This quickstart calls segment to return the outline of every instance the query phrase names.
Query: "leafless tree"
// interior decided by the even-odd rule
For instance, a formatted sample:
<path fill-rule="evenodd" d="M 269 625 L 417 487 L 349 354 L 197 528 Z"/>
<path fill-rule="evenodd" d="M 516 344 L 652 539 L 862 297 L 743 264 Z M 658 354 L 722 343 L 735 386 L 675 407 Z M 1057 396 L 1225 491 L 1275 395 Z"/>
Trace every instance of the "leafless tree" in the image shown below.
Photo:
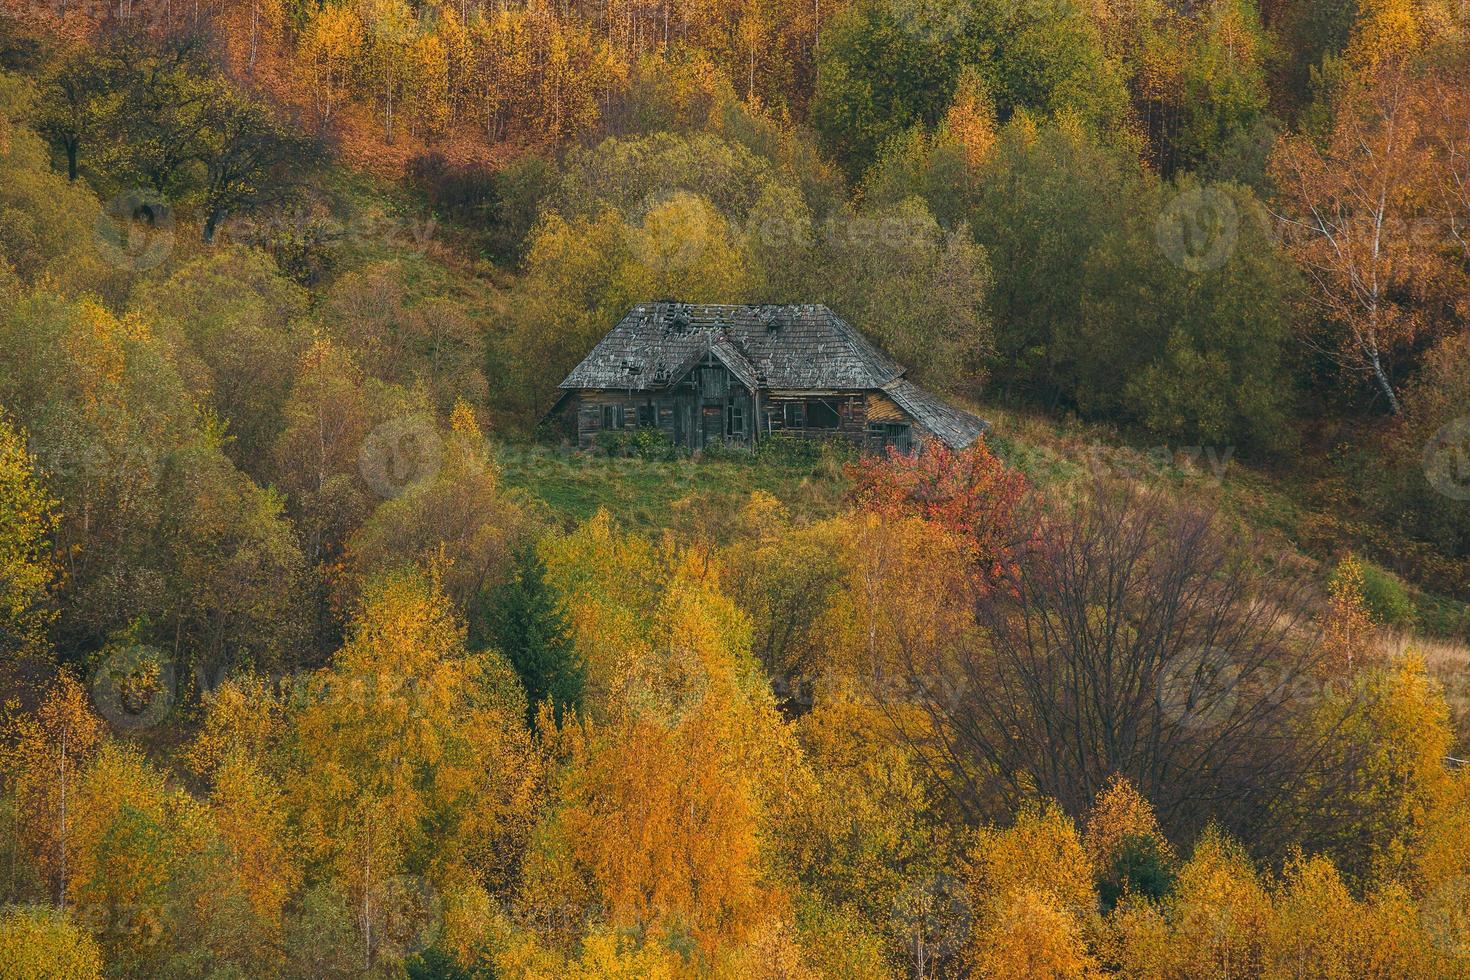
<path fill-rule="evenodd" d="M 1208 508 L 1175 503 L 1165 492 L 1099 486 L 1078 501 L 1045 507 L 1035 545 L 1025 550 L 1007 583 L 976 590 L 974 611 L 981 639 L 938 650 L 932 635 L 901 638 L 906 669 L 922 680 L 904 694 L 921 705 L 924 725 L 910 725 L 912 740 L 973 820 L 1037 795 L 1053 798 L 1074 816 L 1085 813 L 1112 774 L 1123 774 L 1153 802 L 1165 829 L 1186 839 L 1212 820 L 1248 839 L 1300 811 L 1306 787 L 1331 785 L 1319 770 L 1333 725 L 1320 719 L 1323 668 L 1307 628 L 1310 603 L 1303 586 L 1259 575 L 1251 549 L 1234 540 Z"/>

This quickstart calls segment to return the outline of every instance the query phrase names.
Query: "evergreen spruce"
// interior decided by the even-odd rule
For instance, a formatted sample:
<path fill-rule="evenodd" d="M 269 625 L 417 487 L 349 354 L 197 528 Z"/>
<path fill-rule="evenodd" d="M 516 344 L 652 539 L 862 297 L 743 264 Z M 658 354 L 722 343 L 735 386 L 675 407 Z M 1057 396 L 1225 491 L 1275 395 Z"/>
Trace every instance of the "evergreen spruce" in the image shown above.
<path fill-rule="evenodd" d="M 585 668 L 574 646 L 561 598 L 555 586 L 547 582 L 545 565 L 532 547 L 517 553 L 515 568 L 508 580 L 488 593 L 482 593 L 471 616 L 471 642 L 478 648 L 493 647 L 501 651 L 513 666 L 527 694 L 529 722 L 534 726 L 538 705 L 550 699 L 555 718 L 559 723 L 566 708 L 579 709 L 585 682 Z"/>

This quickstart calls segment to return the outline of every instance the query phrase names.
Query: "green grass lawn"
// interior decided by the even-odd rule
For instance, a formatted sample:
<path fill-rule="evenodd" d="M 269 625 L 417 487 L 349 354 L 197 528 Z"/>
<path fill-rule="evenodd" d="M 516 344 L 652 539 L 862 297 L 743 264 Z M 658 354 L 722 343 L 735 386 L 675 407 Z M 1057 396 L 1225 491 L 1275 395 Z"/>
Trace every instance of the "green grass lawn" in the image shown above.
<path fill-rule="evenodd" d="M 716 526 L 743 506 L 753 491 L 766 491 L 780 500 L 795 517 L 808 519 L 835 513 L 849 485 L 843 470 L 845 459 L 839 452 L 824 452 L 812 459 L 764 456 L 730 456 L 661 460 L 591 455 L 537 446 L 504 445 L 498 455 L 505 486 L 522 491 L 545 505 L 559 521 L 569 526 L 582 522 L 604 508 L 628 530 L 654 530 L 700 522 Z"/>

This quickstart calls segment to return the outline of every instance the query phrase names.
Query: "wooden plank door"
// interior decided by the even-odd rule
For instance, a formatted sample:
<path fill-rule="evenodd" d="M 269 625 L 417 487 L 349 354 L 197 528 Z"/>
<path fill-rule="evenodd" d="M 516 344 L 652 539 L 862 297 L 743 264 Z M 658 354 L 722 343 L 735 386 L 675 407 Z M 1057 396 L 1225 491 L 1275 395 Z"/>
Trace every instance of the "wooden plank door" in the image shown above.
<path fill-rule="evenodd" d="M 723 443 L 723 433 L 725 421 L 723 407 L 720 403 L 711 404 L 707 403 L 701 407 L 701 423 L 702 439 L 700 444 L 702 448 Z"/>

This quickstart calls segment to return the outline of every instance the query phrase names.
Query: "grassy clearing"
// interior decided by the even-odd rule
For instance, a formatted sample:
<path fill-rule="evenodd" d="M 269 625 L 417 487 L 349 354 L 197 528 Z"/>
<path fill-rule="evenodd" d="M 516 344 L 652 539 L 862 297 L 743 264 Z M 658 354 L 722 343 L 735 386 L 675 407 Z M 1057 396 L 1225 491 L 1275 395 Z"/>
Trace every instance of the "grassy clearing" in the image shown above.
<path fill-rule="evenodd" d="M 717 527 L 735 513 L 756 490 L 775 495 L 797 518 L 815 518 L 836 512 L 848 487 L 840 453 L 822 453 L 813 460 L 734 456 L 716 458 L 661 460 L 597 456 L 537 446 L 509 445 L 501 447 L 498 457 L 505 486 L 519 489 L 545 505 L 559 522 L 574 526 L 604 508 L 626 528 L 647 531 L 700 524 Z"/>
<path fill-rule="evenodd" d="M 1032 408 L 986 403 L 968 406 L 992 423 L 991 447 L 1040 487 L 1078 488 L 1099 472 L 1123 479 L 1167 482 L 1183 497 L 1213 503 L 1246 534 L 1258 537 L 1281 571 L 1326 581 L 1332 567 L 1348 550 L 1392 565 L 1377 529 L 1343 517 L 1344 501 L 1323 495 L 1310 466 L 1292 465 L 1264 468 L 1238 459 L 1229 448 L 1152 444 L 1137 434 Z M 755 489 L 773 493 L 801 520 L 834 512 L 847 486 L 839 462 L 824 456 L 814 462 L 773 458 L 660 461 L 596 458 L 515 444 L 501 452 L 506 481 L 544 503 L 559 522 L 578 523 L 604 506 L 627 527 L 648 530 L 699 523 L 718 527 L 715 514 L 738 507 Z M 491 330 L 504 299 L 505 273 L 477 256 L 463 229 L 434 219 L 424 199 L 401 185 L 353 169 L 320 174 L 318 196 L 329 208 L 338 245 L 334 276 L 369 262 L 390 259 L 402 262 L 411 294 L 453 296 Z M 1424 589 L 1434 582 L 1404 582 L 1416 611 L 1412 627 L 1422 634 L 1452 641 L 1470 639 L 1470 605 Z M 499 418 L 502 433 L 516 432 L 517 421 Z"/>

